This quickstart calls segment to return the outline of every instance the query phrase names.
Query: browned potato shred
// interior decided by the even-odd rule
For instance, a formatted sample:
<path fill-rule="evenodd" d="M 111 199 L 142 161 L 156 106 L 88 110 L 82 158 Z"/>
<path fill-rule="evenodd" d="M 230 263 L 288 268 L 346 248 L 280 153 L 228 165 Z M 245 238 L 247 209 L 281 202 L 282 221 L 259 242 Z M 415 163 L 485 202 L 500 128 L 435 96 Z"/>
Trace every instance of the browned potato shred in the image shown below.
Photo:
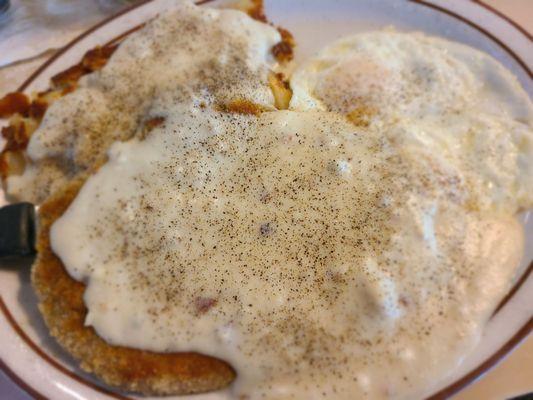
<path fill-rule="evenodd" d="M 276 108 L 280 110 L 284 110 L 289 108 L 289 104 L 292 96 L 292 91 L 290 88 L 289 84 L 281 73 L 270 73 L 268 79 L 269 77 L 269 83 L 275 99 L 275 104 Z"/>
<path fill-rule="evenodd" d="M 41 120 L 47 110 L 48 104 L 44 99 L 40 99 L 38 98 L 36 99 L 31 102 L 28 113 L 31 118 L 33 118 L 37 120 Z"/>
<path fill-rule="evenodd" d="M 268 22 L 266 16 L 264 12 L 264 9 L 263 0 L 250 0 L 250 5 L 247 12 L 252 18 L 262 22 Z"/>
<path fill-rule="evenodd" d="M 22 151 L 7 151 L 7 150 L 2 153 L 2 157 L 0 157 L 0 175 L 2 179 L 6 179 L 8 176 L 19 175 L 23 173 L 25 166 L 25 162 L 24 155 Z"/>
<path fill-rule="evenodd" d="M 19 92 L 9 93 L 0 100 L 0 118 L 10 118 L 10 124 L 2 129 L 2 135 L 6 140 L 6 144 L 0 155 L 0 175 L 4 181 L 10 175 L 23 173 L 25 163 L 23 154 L 15 153 L 25 150 L 32 134 L 37 128 L 47 109 L 54 101 L 75 89 L 78 81 L 82 76 L 102 68 L 119 45 L 97 47 L 87 52 L 81 62 L 52 77 L 52 88 L 46 91 L 37 93 L 31 102 L 26 94 Z"/>
<path fill-rule="evenodd" d="M 80 63 L 69 68 L 68 69 L 57 74 L 51 78 L 52 82 L 55 87 L 63 87 L 68 86 L 75 85 L 82 76 L 87 73 L 85 69 Z"/>
<path fill-rule="evenodd" d="M 282 41 L 275 45 L 272 49 L 272 53 L 278 62 L 286 63 L 292 60 L 294 56 L 293 50 L 295 46 L 294 38 L 290 32 L 282 28 L 278 27 L 277 29 L 281 35 Z"/>
<path fill-rule="evenodd" d="M 5 151 L 10 151 L 24 149 L 27 145 L 28 139 L 25 132 L 23 123 L 18 125 L 10 125 L 6 127 L 3 127 L 1 132 L 3 137 L 7 140 L 6 144 L 4 148 Z"/>
<path fill-rule="evenodd" d="M 218 107 L 221 111 L 229 113 L 234 113 L 250 115 L 259 115 L 263 111 L 260 106 L 248 100 L 242 99 L 235 99 L 228 103 L 219 105 Z"/>
<path fill-rule="evenodd" d="M 93 49 L 88 51 L 85 55 L 82 60 L 82 64 L 84 68 L 92 72 L 100 69 L 104 67 L 109 59 L 116 50 L 118 48 L 118 44 L 101 47 L 97 47 Z"/>
<path fill-rule="evenodd" d="M 118 44 L 101 47 L 99 46 L 87 52 L 83 57 L 81 62 L 71 67 L 66 70 L 55 75 L 51 79 L 54 86 L 64 88 L 75 88 L 78 81 L 82 76 L 101 69 L 103 68 L 111 56 L 118 47 Z"/>
<path fill-rule="evenodd" d="M 30 100 L 24 93 L 18 92 L 13 93 L 9 93 L 0 99 L 0 118 L 7 118 L 17 113 L 22 115 L 26 114 L 30 106 Z"/>
<path fill-rule="evenodd" d="M 278 62 L 284 63 L 293 60 L 293 50 L 295 46 L 295 42 L 291 33 L 285 29 L 280 27 L 277 27 L 282 40 L 272 48 L 272 53 Z M 269 22 L 265 14 L 263 0 L 239 0 L 234 5 L 235 7 L 244 11 L 251 17 L 256 20 L 273 25 L 273 24 Z"/>

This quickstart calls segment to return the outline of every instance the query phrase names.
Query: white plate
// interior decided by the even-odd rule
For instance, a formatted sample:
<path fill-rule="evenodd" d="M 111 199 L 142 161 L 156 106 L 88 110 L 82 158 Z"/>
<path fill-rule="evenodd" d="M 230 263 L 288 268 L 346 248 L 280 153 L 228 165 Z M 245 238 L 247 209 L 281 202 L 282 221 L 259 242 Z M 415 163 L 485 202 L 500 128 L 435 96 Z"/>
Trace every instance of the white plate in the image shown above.
<path fill-rule="evenodd" d="M 533 64 L 533 52 L 530 39 L 513 25 L 475 2 L 438 0 L 426 1 L 414 0 L 293 0 L 266 0 L 266 11 L 271 20 L 293 32 L 298 43 L 296 60 L 302 60 L 327 43 L 342 35 L 391 25 L 401 30 L 418 30 L 463 42 L 487 52 L 499 60 L 516 75 L 528 93 L 533 97 L 533 86 L 530 69 Z M 124 399 L 125 395 L 117 394 L 102 386 L 90 376 L 80 371 L 72 361 L 49 336 L 36 307 L 36 300 L 29 284 L 29 262 L 0 268 L 0 334 L 2 338 L 0 353 L 3 369 L 35 397 L 44 396 L 54 399 Z M 528 220 L 528 214 L 523 214 L 522 219 L 526 227 L 526 251 L 515 290 L 502 308 L 493 316 L 480 343 L 472 353 L 467 355 L 461 367 L 448 379 L 434 387 L 434 399 L 447 397 L 475 379 L 506 354 L 516 343 L 530 332 L 533 326 L 533 277 L 529 266 L 533 257 L 533 217 Z M 76 63 L 87 50 L 111 40 L 162 11 L 162 1 L 155 0 L 132 9 L 97 26 L 73 42 L 63 51 L 45 64 L 23 87 L 26 92 L 46 89 L 52 75 Z M 220 394 L 215 393 L 193 397 L 197 400 L 221 398 Z M 4 202 L 0 196 L 0 206 Z"/>

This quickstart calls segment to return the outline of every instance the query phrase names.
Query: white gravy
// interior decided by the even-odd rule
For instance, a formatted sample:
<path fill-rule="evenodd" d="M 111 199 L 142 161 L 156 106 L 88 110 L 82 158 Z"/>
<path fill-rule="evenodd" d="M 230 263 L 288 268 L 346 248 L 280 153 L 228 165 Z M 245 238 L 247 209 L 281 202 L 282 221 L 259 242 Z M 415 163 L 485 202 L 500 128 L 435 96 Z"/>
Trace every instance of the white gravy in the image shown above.
<path fill-rule="evenodd" d="M 506 214 L 467 211 L 470 195 L 456 170 L 427 157 L 405 153 L 373 133 L 356 129 L 341 117 L 327 112 L 274 112 L 255 117 L 223 114 L 206 109 L 178 106 L 166 97 L 158 110 L 167 120 L 145 139 L 113 144 L 108 163 L 89 179 L 65 214 L 51 227 L 52 246 L 74 278 L 86 282 L 85 301 L 89 311 L 86 320 L 108 343 L 158 351 L 196 351 L 227 360 L 239 374 L 231 390 L 232 396 L 253 399 L 382 398 L 415 399 L 455 367 L 477 340 L 492 310 L 506 291 L 522 253 L 523 239 L 520 225 Z"/>

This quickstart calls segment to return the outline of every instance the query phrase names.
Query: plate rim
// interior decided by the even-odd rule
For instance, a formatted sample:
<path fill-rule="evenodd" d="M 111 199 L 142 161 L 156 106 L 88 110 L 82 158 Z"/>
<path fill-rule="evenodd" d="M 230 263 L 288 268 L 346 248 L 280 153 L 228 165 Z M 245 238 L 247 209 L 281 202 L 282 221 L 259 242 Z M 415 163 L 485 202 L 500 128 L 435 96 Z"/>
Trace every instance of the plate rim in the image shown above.
<path fill-rule="evenodd" d="M 533 331 L 533 315 L 509 339 L 476 367 L 437 392 L 430 395 L 426 400 L 444 400 L 456 394 L 479 378 L 497 364 Z M 25 333 L 11 313 L 0 294 L 0 311 L 18 336 L 39 356 L 48 364 L 55 369 L 80 383 L 104 395 L 120 400 L 135 400 L 126 394 L 117 393 L 113 390 L 90 381 L 65 367 L 56 361 L 43 350 Z M 73 39 L 49 58 L 32 73 L 19 87 L 17 91 L 22 92 L 54 62 L 83 39 L 114 20 L 154 0 L 144 0 L 125 8 L 119 12 L 108 17 L 91 27 Z M 447 15 L 475 29 L 496 44 L 515 60 L 524 72 L 533 80 L 533 70 L 503 41 L 495 35 L 476 23 L 452 10 L 425 0 L 404 0 L 407 2 L 422 5 Z M 30 384 L 16 374 L 0 356 L 0 370 L 20 388 L 32 398 L 39 400 L 48 399 Z M 533 36 L 517 23 L 507 16 L 481 0 L 470 0 L 475 4 L 504 21 L 530 41 L 533 41 Z M 491 317 L 497 314 L 507 303 L 526 281 L 532 277 L 533 267 L 532 261 L 497 307 Z M 115 43 L 132 33 L 142 28 L 146 22 L 142 22 L 101 45 L 107 45 Z M 199 0 L 194 3 L 200 5 L 212 2 L 216 0 Z"/>

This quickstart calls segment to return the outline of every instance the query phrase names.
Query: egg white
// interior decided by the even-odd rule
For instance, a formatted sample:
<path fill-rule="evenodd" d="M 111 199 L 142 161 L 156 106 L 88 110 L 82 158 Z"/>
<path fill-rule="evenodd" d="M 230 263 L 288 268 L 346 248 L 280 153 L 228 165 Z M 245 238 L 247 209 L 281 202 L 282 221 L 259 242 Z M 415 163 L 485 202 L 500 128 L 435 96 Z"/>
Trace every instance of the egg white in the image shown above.
<path fill-rule="evenodd" d="M 402 33 L 391 31 L 377 31 L 346 37 L 325 48 L 295 71 L 291 81 L 293 92 L 290 108 L 294 110 L 325 110 L 343 113 L 358 124 L 364 124 L 386 136 L 406 151 L 439 159 L 460 170 L 472 191 L 472 208 L 493 208 L 513 211 L 533 207 L 533 107 L 531 101 L 514 76 L 498 62 L 487 54 L 462 44 L 418 33 Z"/>

